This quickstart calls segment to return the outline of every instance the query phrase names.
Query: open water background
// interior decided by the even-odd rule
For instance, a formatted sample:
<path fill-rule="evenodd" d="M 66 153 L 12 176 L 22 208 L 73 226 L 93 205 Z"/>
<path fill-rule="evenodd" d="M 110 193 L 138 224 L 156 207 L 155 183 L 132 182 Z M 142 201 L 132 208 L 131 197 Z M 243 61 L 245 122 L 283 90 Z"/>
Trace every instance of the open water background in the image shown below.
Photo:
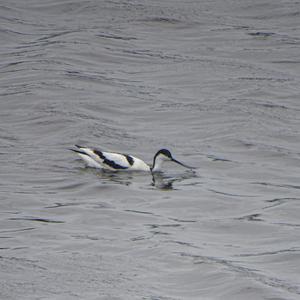
<path fill-rule="evenodd" d="M 0 299 L 105 299 L 109 300 L 138 299 L 161 300 L 197 299 L 300 299 L 300 160 L 300 2 L 293 0 L 160 1 L 32 0 L 1 0 L 0 11 L 0 288 Z M 157 149 L 167 147 L 178 160 L 197 167 L 195 174 L 170 164 L 163 174 L 153 180 L 149 174 L 107 174 L 84 168 L 82 162 L 68 149 L 76 143 L 133 154 L 150 162 Z"/>

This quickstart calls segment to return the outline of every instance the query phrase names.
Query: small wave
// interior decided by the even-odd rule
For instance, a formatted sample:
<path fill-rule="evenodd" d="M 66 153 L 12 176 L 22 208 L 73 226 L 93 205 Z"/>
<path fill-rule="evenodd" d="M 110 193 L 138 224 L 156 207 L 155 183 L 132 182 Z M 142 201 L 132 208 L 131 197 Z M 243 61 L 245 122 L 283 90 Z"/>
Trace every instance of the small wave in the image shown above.
<path fill-rule="evenodd" d="M 63 221 L 55 220 L 46 218 L 36 217 L 18 217 L 14 218 L 10 218 L 9 220 L 13 220 L 17 221 L 21 220 L 28 221 L 40 222 L 45 223 L 66 223 Z"/>

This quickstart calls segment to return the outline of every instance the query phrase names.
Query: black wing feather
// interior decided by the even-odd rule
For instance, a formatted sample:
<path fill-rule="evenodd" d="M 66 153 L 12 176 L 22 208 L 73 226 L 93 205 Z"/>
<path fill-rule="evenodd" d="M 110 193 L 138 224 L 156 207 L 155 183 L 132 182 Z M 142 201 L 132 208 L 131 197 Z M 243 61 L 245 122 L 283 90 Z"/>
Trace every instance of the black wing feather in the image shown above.
<path fill-rule="evenodd" d="M 122 166 L 118 164 L 113 161 L 106 158 L 104 154 L 100 151 L 98 150 L 94 150 L 93 152 L 100 157 L 103 161 L 103 163 L 114 169 L 128 169 L 128 167 L 124 166 Z M 128 159 L 126 155 L 127 161 L 131 164 Z M 133 164 L 133 159 L 130 157 L 132 161 Z"/>

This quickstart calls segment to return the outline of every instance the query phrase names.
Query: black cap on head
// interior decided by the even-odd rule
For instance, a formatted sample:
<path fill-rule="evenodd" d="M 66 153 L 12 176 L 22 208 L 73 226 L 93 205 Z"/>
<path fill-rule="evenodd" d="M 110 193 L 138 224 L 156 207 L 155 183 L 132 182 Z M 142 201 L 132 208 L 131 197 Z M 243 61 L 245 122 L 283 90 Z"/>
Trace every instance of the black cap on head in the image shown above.
<path fill-rule="evenodd" d="M 170 158 L 171 160 L 172 156 L 169 150 L 165 149 L 160 149 L 162 150 L 159 150 L 155 156 L 159 155 L 160 154 L 164 155 L 169 158 Z"/>

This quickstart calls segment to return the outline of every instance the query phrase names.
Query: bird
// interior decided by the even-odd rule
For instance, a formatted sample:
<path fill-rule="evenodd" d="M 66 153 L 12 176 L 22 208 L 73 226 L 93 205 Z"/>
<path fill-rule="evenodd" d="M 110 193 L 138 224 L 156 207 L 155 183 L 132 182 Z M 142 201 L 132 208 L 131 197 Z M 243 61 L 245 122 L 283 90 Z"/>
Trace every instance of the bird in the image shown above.
<path fill-rule="evenodd" d="M 194 168 L 184 164 L 173 158 L 173 157 L 170 151 L 166 149 L 161 149 L 154 155 L 153 162 L 152 166 L 150 166 L 140 159 L 136 157 L 131 155 L 113 152 L 108 152 L 102 151 L 98 149 L 75 145 L 76 149 L 69 149 L 78 154 L 88 167 L 99 168 L 104 170 L 115 171 L 136 171 L 155 172 L 159 172 L 162 170 L 162 166 L 164 162 L 169 161 L 176 163 L 186 168 L 192 169 Z"/>

